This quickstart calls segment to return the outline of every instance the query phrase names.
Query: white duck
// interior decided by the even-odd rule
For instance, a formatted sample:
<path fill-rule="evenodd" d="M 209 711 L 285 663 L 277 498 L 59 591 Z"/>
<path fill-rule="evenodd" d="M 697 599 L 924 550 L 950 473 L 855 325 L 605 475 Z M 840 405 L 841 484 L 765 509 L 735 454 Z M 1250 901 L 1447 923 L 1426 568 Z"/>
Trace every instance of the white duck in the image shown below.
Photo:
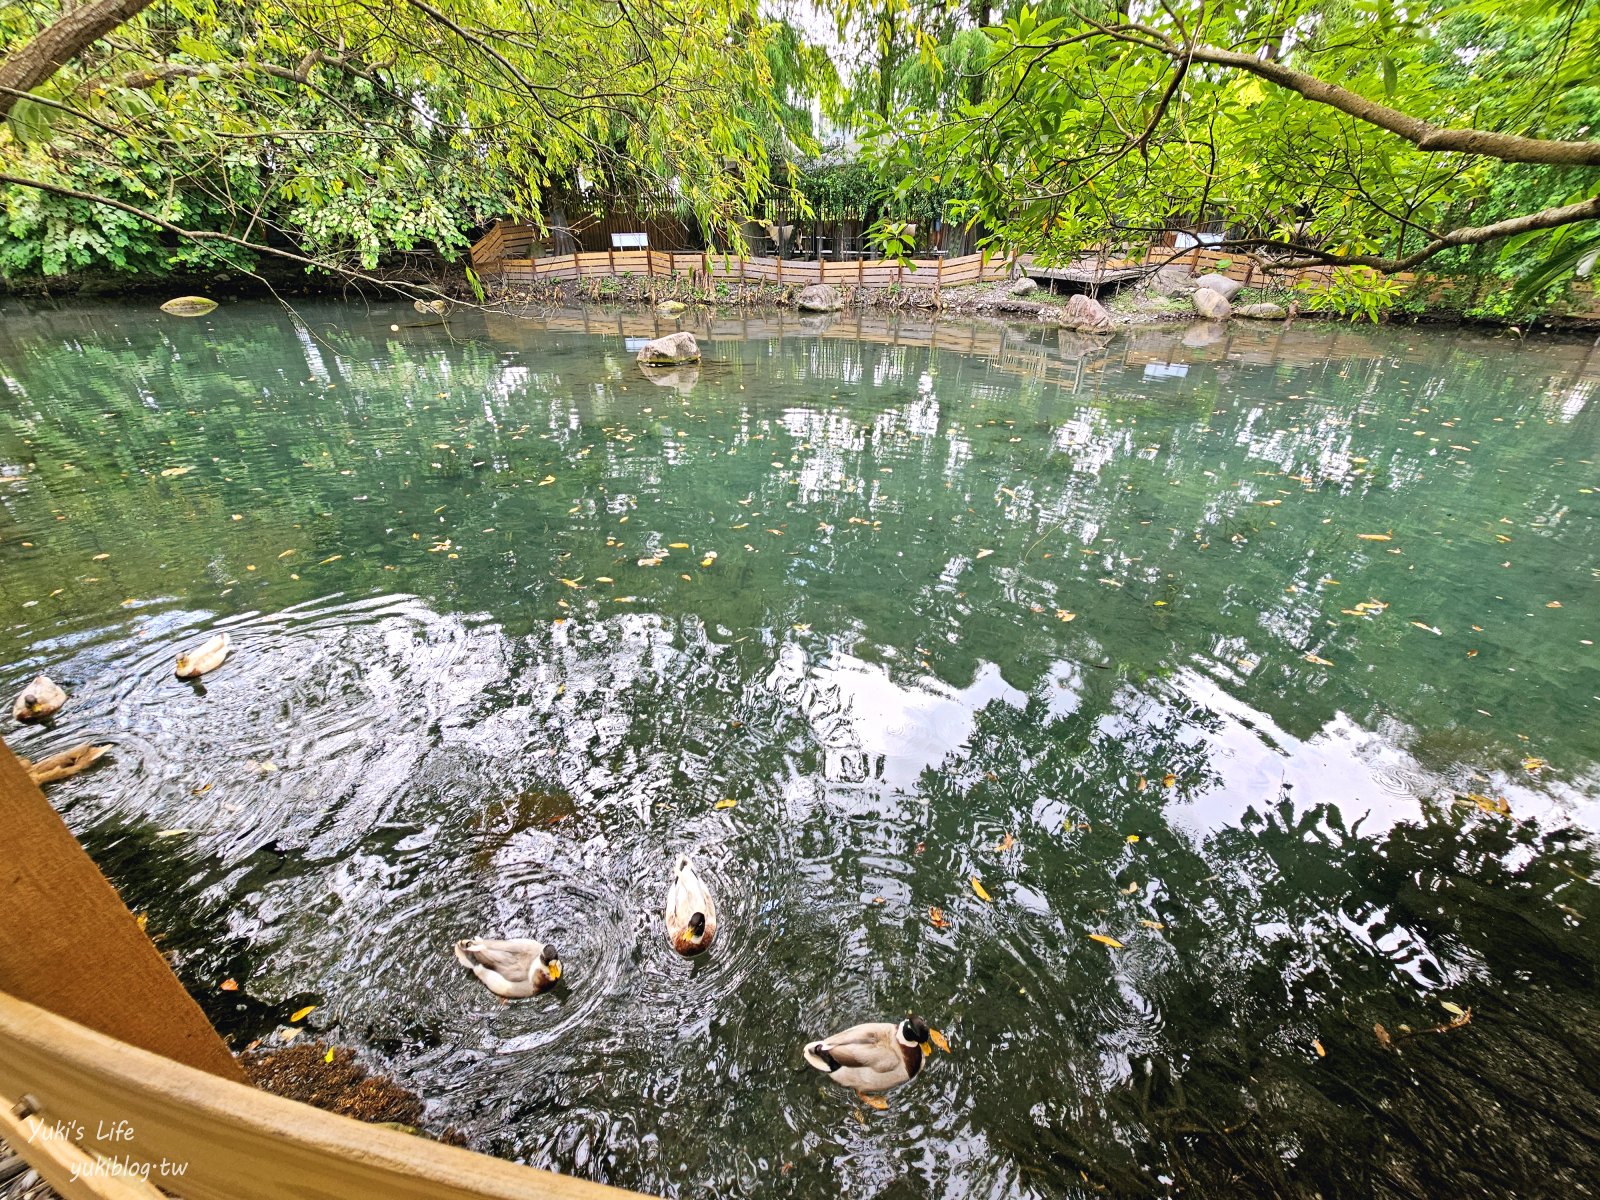
<path fill-rule="evenodd" d="M 687 957 L 700 954 L 711 944 L 717 928 L 716 908 L 709 891 L 696 873 L 688 857 L 680 854 L 676 861 L 673 881 L 669 887 L 666 898 L 665 917 L 669 942 L 674 950 Z"/>
<path fill-rule="evenodd" d="M 503 999 L 524 998 L 546 991 L 561 978 L 562 968 L 555 945 L 531 939 L 498 940 L 479 937 L 457 941 L 454 946 L 455 958 L 466 967 L 493 993 Z"/>
<path fill-rule="evenodd" d="M 199 646 L 179 654 L 176 662 L 175 673 L 180 678 L 197 678 L 221 666 L 229 653 L 230 641 L 227 633 L 220 633 Z"/>

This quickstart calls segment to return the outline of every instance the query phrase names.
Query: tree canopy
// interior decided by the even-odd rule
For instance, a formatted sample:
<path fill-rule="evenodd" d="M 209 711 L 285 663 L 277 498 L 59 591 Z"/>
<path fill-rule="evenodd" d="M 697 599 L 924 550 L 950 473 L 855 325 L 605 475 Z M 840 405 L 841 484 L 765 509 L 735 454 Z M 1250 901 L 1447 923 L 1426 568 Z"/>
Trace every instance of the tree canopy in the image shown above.
<path fill-rule="evenodd" d="M 950 178 L 966 196 L 960 215 L 987 226 L 1006 245 L 1067 255 L 1087 244 L 1129 242 L 1213 222 L 1227 230 L 1226 242 L 1286 266 L 1325 263 L 1390 271 L 1413 268 L 1455 248 L 1543 236 L 1547 248 L 1568 237 L 1592 238 L 1600 203 L 1600 4 L 1587 0 L 1530 0 L 1513 8 L 1493 0 L 1435 0 L 1403 6 L 1387 0 L 1168 0 L 1156 7 L 1075 3 L 1049 12 L 1025 7 L 984 31 L 993 44 L 977 97 L 935 107 L 908 107 L 877 123 L 875 147 L 889 173 L 904 180 Z"/>
<path fill-rule="evenodd" d="M 747 212 L 767 179 L 771 146 L 805 139 L 806 113 L 772 81 L 787 49 L 753 0 L 674 0 L 637 6 L 625 0 L 291 0 L 104 0 L 66 11 L 58 0 L 7 5 L 0 26 L 0 181 L 5 185 L 0 270 L 57 272 L 93 266 L 152 271 L 227 261 L 247 267 L 267 253 L 367 274 L 386 256 L 426 247 L 458 254 L 470 228 L 501 212 L 537 220 L 551 190 L 601 179 L 636 188 L 669 188 L 713 231 L 727 231 Z"/>

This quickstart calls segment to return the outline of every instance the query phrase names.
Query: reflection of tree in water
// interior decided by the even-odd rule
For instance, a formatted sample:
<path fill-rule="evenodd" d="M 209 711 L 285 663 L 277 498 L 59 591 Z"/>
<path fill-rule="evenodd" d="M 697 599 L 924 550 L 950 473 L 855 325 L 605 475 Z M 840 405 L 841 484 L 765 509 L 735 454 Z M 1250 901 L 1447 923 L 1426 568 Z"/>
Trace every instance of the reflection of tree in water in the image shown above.
<path fill-rule="evenodd" d="M 1298 811 L 1288 795 L 1233 826 L 1197 838 L 1169 817 L 1183 790 L 1215 782 L 1202 738 L 1204 712 L 1151 713 L 1125 693 L 1086 693 L 1087 705 L 1061 720 L 997 705 L 983 712 L 962 762 L 924 779 L 941 840 L 980 845 L 994 829 L 1029 829 L 1014 879 L 1036 898 L 1012 930 L 999 929 L 976 958 L 973 994 L 950 996 L 973 1054 L 975 1121 L 1041 1182 L 1082 1177 L 1094 1193 L 1366 1197 L 1586 1195 L 1600 1168 L 1600 1004 L 1596 1004 L 1596 858 L 1587 835 L 1484 814 L 1470 803 L 1444 803 L 1374 836 L 1348 826 L 1332 805 Z M 984 998 L 1022 985 L 1047 1044 L 1074 1046 L 1067 1054 L 1029 1054 L 1013 1008 Z M 1036 855 L 1026 845 L 1040 837 L 1069 844 L 1066 857 Z M 1470 1023 L 1438 1032 L 1453 1019 L 1440 1001 L 1471 1005 Z M 1181 781 L 1176 792 L 1156 785 L 1151 764 L 1168 764 Z M 1086 937 L 1106 931 L 1127 943 L 1107 956 Z M 1030 1125 L 1014 1127 L 1014 1107 L 1034 1114 Z M 1373 1029 L 1380 1022 L 1394 1041 L 1386 1050 Z"/>

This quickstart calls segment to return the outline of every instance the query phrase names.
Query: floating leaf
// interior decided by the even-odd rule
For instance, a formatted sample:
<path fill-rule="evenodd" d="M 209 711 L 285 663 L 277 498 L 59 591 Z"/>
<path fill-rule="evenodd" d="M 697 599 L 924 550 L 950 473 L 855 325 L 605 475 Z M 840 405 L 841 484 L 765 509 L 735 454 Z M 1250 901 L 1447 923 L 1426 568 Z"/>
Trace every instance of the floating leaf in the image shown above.
<path fill-rule="evenodd" d="M 1326 1057 L 1326 1051 L 1320 1040 L 1314 1040 L 1312 1044 L 1316 1053 L 1319 1058 Z"/>
<path fill-rule="evenodd" d="M 1015 840 L 1012 834 L 1008 831 L 996 846 L 997 851 L 1003 852 L 1008 850 L 1015 844 Z"/>
<path fill-rule="evenodd" d="M 193 466 L 177 466 L 164 469 L 159 473 L 163 477 L 174 477 L 181 476 L 193 470 Z"/>
<path fill-rule="evenodd" d="M 330 1064 L 334 1062 L 335 1052 L 334 1048 L 330 1046 L 324 1056 L 323 1061 Z"/>
<path fill-rule="evenodd" d="M 929 1041 L 941 1050 L 948 1054 L 951 1053 L 950 1046 L 945 1036 L 937 1029 L 929 1028 Z"/>
<path fill-rule="evenodd" d="M 290 548 L 277 555 L 278 560 L 284 559 L 298 552 L 295 548 Z"/>
<path fill-rule="evenodd" d="M 93 556 L 92 561 L 98 562 L 107 560 L 111 557 L 109 553 L 103 553 Z"/>
<path fill-rule="evenodd" d="M 562 577 L 559 581 L 570 588 L 582 590 L 583 585 L 574 580 Z"/>
<path fill-rule="evenodd" d="M 326 565 L 333 562 L 341 560 L 344 556 L 341 554 L 334 554 L 320 561 L 317 565 Z"/>
<path fill-rule="evenodd" d="M 546 477 L 538 482 L 537 486 L 546 486 L 555 483 L 555 476 L 551 475 L 547 475 Z"/>
<path fill-rule="evenodd" d="M 1096 933 L 1089 935 L 1090 939 L 1113 948 L 1123 948 L 1123 944 L 1115 938 L 1108 935 Z"/>
<path fill-rule="evenodd" d="M 669 543 L 669 548 L 674 549 L 689 549 L 690 547 L 688 543 L 682 542 Z"/>
<path fill-rule="evenodd" d="M 1163 923 L 1148 919 L 1140 919 L 1140 924 L 1148 928 L 1156 930 L 1164 930 L 1165 927 Z"/>
<path fill-rule="evenodd" d="M 980 560 L 989 556 L 995 552 L 991 549 L 983 548 L 977 552 L 976 558 Z"/>
<path fill-rule="evenodd" d="M 737 804 L 737 800 L 732 798 L 725 798 L 716 802 L 714 808 L 720 810 L 734 808 Z"/>
<path fill-rule="evenodd" d="M 1548 609 L 1558 609 L 1562 607 L 1561 601 L 1550 601 L 1545 607 Z"/>
<path fill-rule="evenodd" d="M 1308 653 L 1304 655 L 1304 660 L 1317 665 L 1328 666 L 1334 665 L 1331 661 L 1321 657 L 1313 653 Z"/>
<path fill-rule="evenodd" d="M 1548 765 L 1546 761 L 1541 758 L 1535 757 L 1527 757 L 1522 762 L 1522 766 L 1528 771 L 1532 773 L 1536 773 L 1544 768 Z"/>
<path fill-rule="evenodd" d="M 1169 772 L 1164 775 L 1162 781 L 1164 787 L 1171 788 L 1177 784 L 1177 778 L 1175 774 Z"/>
<path fill-rule="evenodd" d="M 317 1005 L 308 1005 L 298 1010 L 291 1015 L 289 1019 L 291 1023 L 299 1022 L 316 1009 Z"/>
<path fill-rule="evenodd" d="M 1454 1003 L 1449 1001 L 1441 1001 L 1441 1007 L 1455 1016 L 1460 1017 L 1464 1016 L 1465 1012 L 1461 1007 Z"/>
<path fill-rule="evenodd" d="M 164 839 L 188 834 L 192 831 L 187 828 L 172 828 L 159 831 L 153 836 L 158 839 Z"/>
<path fill-rule="evenodd" d="M 1437 628 L 1419 620 L 1414 620 L 1409 623 L 1415 627 L 1425 630 L 1441 637 L 1443 632 Z"/>
<path fill-rule="evenodd" d="M 1381 1023 L 1375 1023 L 1374 1027 L 1374 1033 L 1380 1046 L 1386 1049 L 1393 1049 L 1393 1042 L 1391 1036 L 1386 1029 Z"/>
<path fill-rule="evenodd" d="M 1127 895 L 1131 895 L 1137 892 L 1142 885 L 1136 880 L 1131 882 L 1125 887 L 1121 889 L 1122 894 Z"/>
<path fill-rule="evenodd" d="M 941 908 L 935 906 L 929 908 L 929 918 L 931 923 L 935 928 L 942 929 L 948 928 L 950 924 L 949 920 L 945 917 Z"/>
<path fill-rule="evenodd" d="M 239 984 L 234 978 L 226 978 L 219 986 L 220 990 L 231 992 L 235 992 L 239 990 Z"/>
<path fill-rule="evenodd" d="M 1131 834 L 1126 837 L 1126 842 L 1130 844 L 1139 842 L 1141 840 L 1139 834 Z"/>
<path fill-rule="evenodd" d="M 992 903 L 992 898 L 983 886 L 979 878 L 975 875 L 970 877 L 971 885 L 975 893 L 981 900 Z"/>
<path fill-rule="evenodd" d="M 860 1098 L 865 1105 L 878 1111 L 887 1111 L 889 1106 L 888 1102 L 884 1097 L 876 1095 L 861 1094 Z"/>
<path fill-rule="evenodd" d="M 1385 542 L 1392 540 L 1392 536 L 1386 533 L 1384 534 L 1358 534 L 1357 537 L 1362 540 Z"/>
<path fill-rule="evenodd" d="M 218 307 L 218 303 L 208 298 L 196 296 L 183 296 L 174 298 L 160 305 L 160 310 L 170 315 L 184 317 L 199 317 L 207 315 Z"/>

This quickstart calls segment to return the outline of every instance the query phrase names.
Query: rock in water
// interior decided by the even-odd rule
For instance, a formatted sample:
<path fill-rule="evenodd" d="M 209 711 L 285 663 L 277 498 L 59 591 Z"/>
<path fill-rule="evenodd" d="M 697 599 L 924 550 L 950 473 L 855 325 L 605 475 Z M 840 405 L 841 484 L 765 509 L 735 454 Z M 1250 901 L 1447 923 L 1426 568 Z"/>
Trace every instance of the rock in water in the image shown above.
<path fill-rule="evenodd" d="M 695 336 L 690 331 L 681 331 L 646 342 L 638 351 L 637 360 L 641 366 L 670 366 L 701 361 L 701 355 Z"/>
<path fill-rule="evenodd" d="M 796 300 L 797 307 L 800 311 L 811 312 L 830 312 L 837 311 L 843 307 L 843 299 L 837 288 L 830 285 L 820 283 L 807 286 L 799 294 Z"/>
<path fill-rule="evenodd" d="M 669 299 L 661 301 L 656 307 L 656 311 L 660 315 L 668 317 L 675 317 L 683 313 L 686 309 L 686 305 L 679 301 Z"/>
<path fill-rule="evenodd" d="M 1282 306 L 1271 302 L 1259 302 L 1238 307 L 1233 310 L 1233 316 L 1265 320 L 1284 320 L 1287 316 L 1287 312 Z"/>
<path fill-rule="evenodd" d="M 1209 320 L 1226 320 L 1231 314 L 1231 305 L 1228 299 L 1219 293 L 1209 288 L 1201 288 L 1194 294 L 1193 303 L 1196 311 L 1203 317 Z"/>
<path fill-rule="evenodd" d="M 1030 277 L 1022 276 L 1010 284 L 1007 290 L 1010 295 L 1019 297 L 1028 295 L 1038 289 L 1038 283 Z"/>
<path fill-rule="evenodd" d="M 209 314 L 218 307 L 218 303 L 210 299 L 197 296 L 184 296 L 169 300 L 160 306 L 161 310 L 167 314 L 182 317 L 199 317 Z"/>
<path fill-rule="evenodd" d="M 1230 303 L 1243 286 L 1241 282 L 1219 273 L 1208 273 L 1197 278 L 1194 282 L 1197 289 L 1208 289 L 1218 293 Z"/>
<path fill-rule="evenodd" d="M 22 721 L 42 720 L 59 711 L 68 698 L 67 694 L 47 676 L 41 675 L 33 680 L 15 700 L 12 712 L 15 720 Z"/>
<path fill-rule="evenodd" d="M 448 301 L 441 298 L 432 300 L 415 299 L 413 303 L 414 310 L 420 314 L 429 315 L 444 316 L 448 310 Z"/>
<path fill-rule="evenodd" d="M 1110 313 L 1096 300 L 1084 294 L 1074 294 L 1059 311 L 1057 322 L 1060 326 L 1080 331 L 1109 330 L 1114 323 Z"/>

